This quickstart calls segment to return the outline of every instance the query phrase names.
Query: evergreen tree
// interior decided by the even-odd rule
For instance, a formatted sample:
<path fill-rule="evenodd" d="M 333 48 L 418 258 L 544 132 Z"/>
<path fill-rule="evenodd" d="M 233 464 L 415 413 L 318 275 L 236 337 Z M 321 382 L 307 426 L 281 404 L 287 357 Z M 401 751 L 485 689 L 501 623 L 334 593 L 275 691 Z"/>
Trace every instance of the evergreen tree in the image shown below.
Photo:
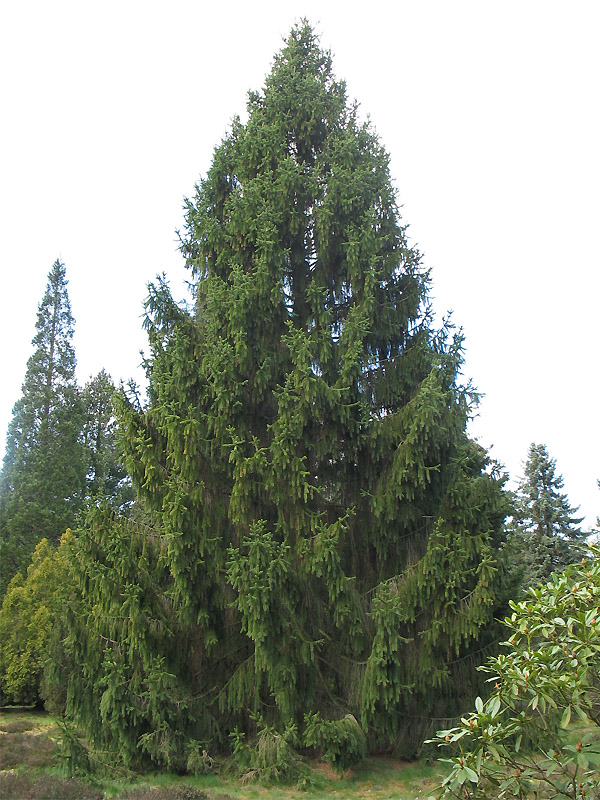
<path fill-rule="evenodd" d="M 550 458 L 545 445 L 532 443 L 529 448 L 525 468 L 525 474 L 518 488 L 516 500 L 516 514 L 513 525 L 512 547 L 521 577 L 520 581 L 522 590 L 549 580 L 552 573 L 560 571 L 580 557 L 580 546 L 584 544 L 589 534 L 579 527 L 584 518 L 575 516 L 579 508 L 571 507 L 566 493 L 562 492 L 564 485 L 563 477 L 556 474 L 556 460 Z"/>
<path fill-rule="evenodd" d="M 75 355 L 72 343 L 74 321 L 71 312 L 64 264 L 57 260 L 49 273 L 46 291 L 39 307 L 33 344 L 35 351 L 28 361 L 21 397 L 14 406 L 12 419 L 8 429 L 6 453 L 0 483 L 0 530 L 1 584 L 2 594 L 8 581 L 20 569 L 28 564 L 36 543 L 43 538 L 56 543 L 67 527 L 72 526 L 83 499 L 85 472 L 83 449 L 80 439 L 82 420 L 82 406 L 75 378 Z"/>
<path fill-rule="evenodd" d="M 83 440 L 87 461 L 86 494 L 90 499 L 100 496 L 106 497 L 114 507 L 124 509 L 129 507 L 134 499 L 130 481 L 125 472 L 122 462 L 122 452 L 118 439 L 118 429 L 113 399 L 116 390 L 109 374 L 103 369 L 85 385 L 82 395 L 84 409 Z"/>
<path fill-rule="evenodd" d="M 44 537 L 38 544 L 35 549 L 25 577 L 18 573 L 11 579 L 0 609 L 0 685 L 4 702 L 10 701 L 19 704 L 31 704 L 39 701 L 40 687 L 52 634 L 62 597 L 67 594 L 73 582 L 69 569 L 69 560 L 65 554 L 67 549 L 73 546 L 74 536 L 68 530 L 61 538 L 60 546 L 55 550 Z"/>
<path fill-rule="evenodd" d="M 93 509 L 79 540 L 82 606 L 71 620 L 71 656 L 79 666 L 70 676 L 68 707 L 98 746 L 134 763 L 145 752 L 156 762 L 185 764 L 186 747 L 225 747 L 229 736 L 250 736 L 263 726 L 297 726 L 301 742 L 318 744 L 342 763 L 356 752 L 360 725 L 370 747 L 413 751 L 435 724 L 430 718 L 454 715 L 473 690 L 475 654 L 487 644 L 498 591 L 497 551 L 506 508 L 501 479 L 483 450 L 464 434 L 473 395 L 460 381 L 461 341 L 447 325 L 434 329 L 428 300 L 429 278 L 400 221 L 385 152 L 368 123 L 362 123 L 310 27 L 294 27 L 262 91 L 249 96 L 247 124 L 236 118 L 188 208 L 182 250 L 196 280 L 193 312 L 175 305 L 164 282 L 151 287 L 146 321 L 151 347 L 148 406 L 123 396 L 120 411 L 126 465 L 146 511 L 146 520 L 118 518 L 108 507 Z"/>

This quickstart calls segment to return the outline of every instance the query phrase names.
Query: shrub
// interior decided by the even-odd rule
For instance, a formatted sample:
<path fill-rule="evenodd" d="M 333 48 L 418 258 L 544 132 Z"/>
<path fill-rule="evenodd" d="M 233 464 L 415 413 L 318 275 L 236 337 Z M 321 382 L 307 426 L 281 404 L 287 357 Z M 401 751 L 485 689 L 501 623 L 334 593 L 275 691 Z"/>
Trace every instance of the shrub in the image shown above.
<path fill-rule="evenodd" d="M 18 719 L 17 720 L 0 724 L 0 732 L 12 734 L 19 733 L 32 730 L 33 724 L 29 719 Z"/>
<path fill-rule="evenodd" d="M 196 741 L 189 741 L 187 748 L 187 759 L 186 766 L 187 772 L 195 775 L 202 774 L 207 774 L 213 769 L 214 761 L 206 749 L 205 743 Z"/>
<path fill-rule="evenodd" d="M 258 722 L 259 730 L 255 738 L 247 745 L 243 733 L 236 731 L 230 736 L 233 746 L 232 760 L 236 769 L 245 781 L 252 780 L 266 782 L 289 783 L 308 778 L 308 769 L 294 749 L 297 739 L 297 730 L 295 725 L 289 724 L 282 733 L 272 726 L 264 725 L 259 717 Z"/>
<path fill-rule="evenodd" d="M 119 795 L 119 800 L 213 800 L 204 790 L 189 784 L 183 783 L 170 786 L 164 786 L 142 787 L 131 789 Z"/>
<path fill-rule="evenodd" d="M 104 796 L 103 792 L 75 778 L 68 779 L 59 777 L 55 775 L 45 775 L 33 778 L 26 775 L 14 773 L 0 774 L 0 797 L 12 800 L 57 800 L 101 800 Z"/>
<path fill-rule="evenodd" d="M 322 759 L 341 774 L 351 767 L 361 762 L 367 755 L 366 737 L 353 714 L 348 714 L 339 720 L 323 720 L 318 713 L 305 715 L 306 726 L 304 736 L 305 744 L 310 747 L 317 747 L 321 749 Z"/>
<path fill-rule="evenodd" d="M 75 538 L 68 529 L 62 537 L 60 547 L 56 550 L 43 538 L 36 547 L 25 578 L 18 573 L 11 581 L 4 597 L 0 611 L 0 679 L 5 700 L 21 704 L 33 704 L 39 701 L 40 684 L 47 659 L 48 646 L 61 598 L 72 582 L 66 558 L 66 552 Z"/>
<path fill-rule="evenodd" d="M 56 744 L 48 737 L 26 732 L 3 734 L 0 750 L 0 767 L 3 771 L 22 766 L 29 768 L 37 768 L 49 766 L 53 763 L 56 750 Z"/>
<path fill-rule="evenodd" d="M 510 651 L 493 658 L 483 670 L 492 674 L 493 691 L 487 702 L 477 697 L 474 712 L 462 718 L 458 727 L 439 731 L 435 742 L 453 749 L 449 773 L 442 783 L 442 797 L 474 798 L 492 791 L 497 797 L 518 798 L 540 791 L 546 798 L 584 798 L 600 791 L 600 780 L 595 767 L 600 766 L 600 745 L 597 734 L 578 732 L 583 726 L 600 725 L 600 547 L 592 546 L 590 558 L 553 576 L 548 583 L 529 590 L 528 600 L 510 604 L 514 613 L 503 621 L 512 633 L 503 645 Z"/>

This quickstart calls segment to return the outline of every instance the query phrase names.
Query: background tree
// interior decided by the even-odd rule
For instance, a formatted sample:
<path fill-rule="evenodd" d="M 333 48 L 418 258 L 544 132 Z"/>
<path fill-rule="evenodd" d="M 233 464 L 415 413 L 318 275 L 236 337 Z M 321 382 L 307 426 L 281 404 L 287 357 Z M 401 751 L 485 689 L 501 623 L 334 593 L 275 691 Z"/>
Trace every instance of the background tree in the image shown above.
<path fill-rule="evenodd" d="M 516 512 L 513 522 L 510 547 L 514 551 L 513 557 L 520 573 L 521 591 L 548 580 L 552 572 L 561 570 L 569 564 L 581 557 L 581 548 L 589 534 L 579 527 L 583 519 L 575 516 L 578 509 L 571 507 L 567 495 L 562 491 L 564 484 L 563 478 L 556 473 L 556 460 L 550 457 L 544 444 L 531 443 L 525 465 L 525 475 L 518 488 L 516 498 Z"/>
<path fill-rule="evenodd" d="M 118 438 L 118 427 L 115 415 L 114 398 L 115 388 L 110 375 L 102 369 L 97 375 L 89 380 L 82 392 L 84 415 L 82 436 L 87 460 L 86 495 L 91 498 L 100 496 L 108 498 L 112 506 L 125 510 L 133 503 L 133 493 L 130 480 L 126 474 L 122 462 L 122 451 Z"/>
<path fill-rule="evenodd" d="M 7 446 L 0 483 L 0 526 L 1 586 L 2 592 L 13 574 L 28 563 L 36 543 L 43 538 L 56 543 L 67 527 L 72 526 L 83 499 L 85 480 L 85 461 L 81 440 L 82 406 L 75 378 L 75 355 L 72 343 L 74 322 L 68 297 L 65 267 L 58 259 L 49 273 L 46 291 L 38 310 L 35 336 L 32 343 L 35 349 L 28 362 L 20 400 L 15 405 L 7 436 Z"/>
<path fill-rule="evenodd" d="M 186 747 L 226 747 L 229 735 L 252 737 L 262 725 L 283 731 L 295 724 L 301 741 L 316 740 L 341 763 L 354 755 L 364 732 L 368 749 L 398 747 L 413 754 L 437 717 L 453 714 L 473 691 L 475 653 L 487 645 L 499 588 L 497 550 L 506 509 L 502 482 L 483 450 L 464 434 L 473 395 L 460 381 L 461 341 L 447 324 L 435 330 L 429 306 L 429 278 L 400 221 L 385 152 L 369 125 L 361 122 L 310 27 L 294 27 L 261 93 L 250 93 L 247 124 L 236 118 L 188 208 L 182 248 L 196 281 L 194 311 L 178 308 L 163 281 L 150 289 L 146 324 L 151 346 L 148 405 L 121 398 L 121 433 L 127 466 L 147 516 L 146 521 L 120 519 L 107 507 L 93 509 L 79 540 L 82 605 L 69 638 L 76 667 L 70 679 L 68 707 L 98 745 L 133 763 L 145 753 L 157 762 L 185 764 Z"/>
<path fill-rule="evenodd" d="M 73 545 L 74 536 L 68 530 L 61 538 L 60 546 L 55 550 L 45 538 L 37 544 L 25 578 L 19 573 L 13 577 L 5 594 L 0 611 L 0 684 L 4 703 L 11 702 L 18 704 L 32 704 L 39 701 L 40 687 L 48 653 L 48 647 L 61 602 L 73 583 L 66 550 Z"/>

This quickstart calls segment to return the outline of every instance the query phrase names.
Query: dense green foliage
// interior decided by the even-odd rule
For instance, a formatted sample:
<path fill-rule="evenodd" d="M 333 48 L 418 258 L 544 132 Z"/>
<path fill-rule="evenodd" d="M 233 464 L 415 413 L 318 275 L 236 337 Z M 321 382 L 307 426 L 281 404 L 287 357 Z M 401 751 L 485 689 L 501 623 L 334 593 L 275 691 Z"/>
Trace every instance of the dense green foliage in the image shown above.
<path fill-rule="evenodd" d="M 571 507 L 567 495 L 562 491 L 564 484 L 562 476 L 556 474 L 556 460 L 550 457 L 545 446 L 531 443 L 525 465 L 525 474 L 517 490 L 514 516 L 509 535 L 509 546 L 520 586 L 515 593 L 522 594 L 530 587 L 549 580 L 552 572 L 560 571 L 581 556 L 583 547 L 589 534 L 579 527 L 583 519 L 575 516 L 578 509 Z"/>
<path fill-rule="evenodd" d="M 83 421 L 83 408 L 75 377 L 75 355 L 72 343 L 74 321 L 71 312 L 64 264 L 57 260 L 50 271 L 45 293 L 38 310 L 35 336 L 32 343 L 35 349 L 27 364 L 22 396 L 14 406 L 13 417 L 8 430 L 6 452 L 0 480 L 0 551 L 1 567 L 0 596 L 14 573 L 27 566 L 36 545 L 43 537 L 56 544 L 66 528 L 74 524 L 76 514 L 83 504 L 85 480 L 85 457 L 80 435 Z"/>
<path fill-rule="evenodd" d="M 0 483 L 0 598 L 17 570 L 24 575 L 36 544 L 43 538 L 56 545 L 67 527 L 74 527 L 79 513 L 92 498 L 106 497 L 114 507 L 124 509 L 131 505 L 134 495 L 123 467 L 113 400 L 115 389 L 109 375 L 103 370 L 80 390 L 75 378 L 75 354 L 72 344 L 74 325 L 68 294 L 65 266 L 57 260 L 49 273 L 47 287 L 38 311 L 33 354 L 28 362 L 21 397 L 15 405 L 7 436 L 7 445 Z"/>
<path fill-rule="evenodd" d="M 322 720 L 319 714 L 306 714 L 306 721 L 304 737 L 306 745 L 319 748 L 322 754 L 322 759 L 340 773 L 361 762 L 367 754 L 367 744 L 365 735 L 356 719 L 351 713 L 338 720 Z"/>
<path fill-rule="evenodd" d="M 52 633 L 61 609 L 61 604 L 73 583 L 70 571 L 67 550 L 72 546 L 74 538 L 69 530 L 63 536 L 59 547 L 55 549 L 43 538 L 36 547 L 25 578 L 18 572 L 9 584 L 0 609 L 0 686 L 4 703 L 33 704 L 39 702 L 39 693 Z"/>
<path fill-rule="evenodd" d="M 248 743 L 244 733 L 236 729 L 230 735 L 232 751 L 230 763 L 245 782 L 251 780 L 266 783 L 289 783 L 294 782 L 305 787 L 310 783 L 310 771 L 307 764 L 298 754 L 296 749 L 300 742 L 296 725 L 292 723 L 287 725 L 283 731 L 273 726 L 265 725 L 260 717 L 255 719 L 257 731 L 255 736 Z M 206 757 L 201 765 L 206 769 Z M 188 758 L 188 770 L 190 766 L 190 759 Z"/>
<path fill-rule="evenodd" d="M 81 394 L 84 407 L 84 417 L 82 436 L 87 462 L 86 485 L 86 497 L 91 498 L 105 497 L 113 507 L 125 510 L 133 504 L 134 495 L 130 481 L 123 467 L 114 402 L 115 388 L 111 378 L 105 370 L 101 371 L 87 382 Z"/>
<path fill-rule="evenodd" d="M 475 712 L 463 717 L 460 726 L 438 732 L 438 743 L 454 751 L 441 796 L 467 798 L 490 796 L 522 798 L 532 796 L 567 798 L 597 797 L 600 789 L 600 744 L 597 732 L 571 731 L 570 722 L 594 728 L 600 724 L 600 551 L 597 546 L 592 548 L 592 557 L 553 575 L 548 583 L 529 590 L 527 600 L 511 604 L 513 613 L 504 622 L 512 634 L 504 645 L 509 651 L 492 659 L 484 671 L 491 673 L 495 689 L 486 703 L 477 697 Z"/>
<path fill-rule="evenodd" d="M 48 661 L 49 652 L 60 659 L 66 658 L 61 644 L 64 604 L 73 602 L 74 586 L 72 575 L 73 557 L 69 550 L 75 547 L 75 536 L 63 536 L 57 551 L 44 536 L 36 546 L 29 564 L 25 559 L 28 541 L 38 536 L 34 528 L 29 539 L 18 532 L 4 542 L 3 555 L 19 553 L 22 563 L 9 559 L 2 564 L 3 582 L 8 584 L 0 613 L 0 684 L 4 701 L 20 703 L 38 702 L 41 694 L 45 698 L 47 706 L 56 711 L 64 710 L 65 686 L 52 680 L 52 660 Z M 82 406 L 80 440 L 81 448 L 80 476 L 85 485 L 81 494 L 71 498 L 71 518 L 75 519 L 82 502 L 104 502 L 122 511 L 129 510 L 133 500 L 131 484 L 124 471 L 117 438 L 117 429 L 113 403 L 114 387 L 106 371 L 102 371 L 89 381 L 79 395 Z M 14 505 L 19 506 L 19 497 L 14 496 Z M 38 477 L 41 484 L 45 476 L 41 473 Z M 53 454 L 49 453 L 47 461 L 52 461 Z M 25 509 L 32 515 L 36 509 Z M 49 473 L 48 482 L 55 479 Z M 11 572 L 16 572 L 10 581 Z M 65 512 L 70 510 L 66 503 Z"/>
<path fill-rule="evenodd" d="M 247 124 L 236 119 L 188 206 L 182 249 L 196 281 L 193 310 L 177 307 L 163 281 L 152 287 L 147 305 L 149 405 L 142 407 L 133 394 L 120 400 L 122 448 L 140 500 L 136 515 L 124 520 L 106 505 L 93 509 L 78 540 L 81 605 L 70 616 L 67 643 L 75 668 L 66 676 L 69 714 L 84 725 L 94 744 L 133 765 L 144 758 L 183 769 L 192 753 L 226 748 L 234 731 L 254 738 L 258 718 L 266 729 L 282 732 L 296 725 L 300 744 L 329 731 L 338 763 L 350 763 L 362 746 L 414 753 L 436 717 L 453 715 L 472 693 L 474 654 L 487 644 L 500 584 L 496 553 L 506 509 L 502 482 L 483 450 L 464 434 L 473 394 L 460 382 L 461 342 L 448 325 L 434 329 L 428 299 L 429 278 L 401 225 L 385 152 L 369 125 L 361 123 L 309 26 L 294 28 L 261 93 L 250 93 Z"/>

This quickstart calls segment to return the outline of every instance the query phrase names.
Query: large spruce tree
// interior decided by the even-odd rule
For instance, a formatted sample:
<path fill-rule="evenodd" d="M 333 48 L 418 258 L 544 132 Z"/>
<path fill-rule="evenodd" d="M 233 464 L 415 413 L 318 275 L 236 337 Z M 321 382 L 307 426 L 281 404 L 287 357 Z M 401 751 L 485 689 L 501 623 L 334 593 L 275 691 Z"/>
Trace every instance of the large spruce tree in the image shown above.
<path fill-rule="evenodd" d="M 7 583 L 15 572 L 27 565 L 37 542 L 44 538 L 57 543 L 67 527 L 72 526 L 83 499 L 85 472 L 83 449 L 80 438 L 83 419 L 81 402 L 75 376 L 75 355 L 72 343 L 74 324 L 69 301 L 65 267 L 58 259 L 50 270 L 46 290 L 38 309 L 35 337 L 32 342 L 35 349 L 28 362 L 21 397 L 14 406 L 13 415 L 8 431 L 6 452 L 0 482 L 0 545 L 2 594 Z"/>
<path fill-rule="evenodd" d="M 236 119 L 188 206 L 182 250 L 195 279 L 195 306 L 191 312 L 176 305 L 162 281 L 150 289 L 147 324 L 152 353 L 148 361 L 149 403 L 123 399 L 121 412 L 125 458 L 147 516 L 124 520 L 109 509 L 94 509 L 79 540 L 82 605 L 71 617 L 72 658 L 83 667 L 70 675 L 69 707 L 98 745 L 134 762 L 143 751 L 159 762 L 172 764 L 199 747 L 220 748 L 236 730 L 249 736 L 262 726 L 297 726 L 299 741 L 343 748 L 351 714 L 374 747 L 413 751 L 431 728 L 431 719 L 454 715 L 472 690 L 474 652 L 484 647 L 497 596 L 497 547 L 505 511 L 502 483 L 482 449 L 465 435 L 472 394 L 460 381 L 461 339 L 446 326 L 434 328 L 428 300 L 429 277 L 400 220 L 386 154 L 369 124 L 362 122 L 309 26 L 294 27 L 261 92 L 250 94 L 246 124 Z"/>

